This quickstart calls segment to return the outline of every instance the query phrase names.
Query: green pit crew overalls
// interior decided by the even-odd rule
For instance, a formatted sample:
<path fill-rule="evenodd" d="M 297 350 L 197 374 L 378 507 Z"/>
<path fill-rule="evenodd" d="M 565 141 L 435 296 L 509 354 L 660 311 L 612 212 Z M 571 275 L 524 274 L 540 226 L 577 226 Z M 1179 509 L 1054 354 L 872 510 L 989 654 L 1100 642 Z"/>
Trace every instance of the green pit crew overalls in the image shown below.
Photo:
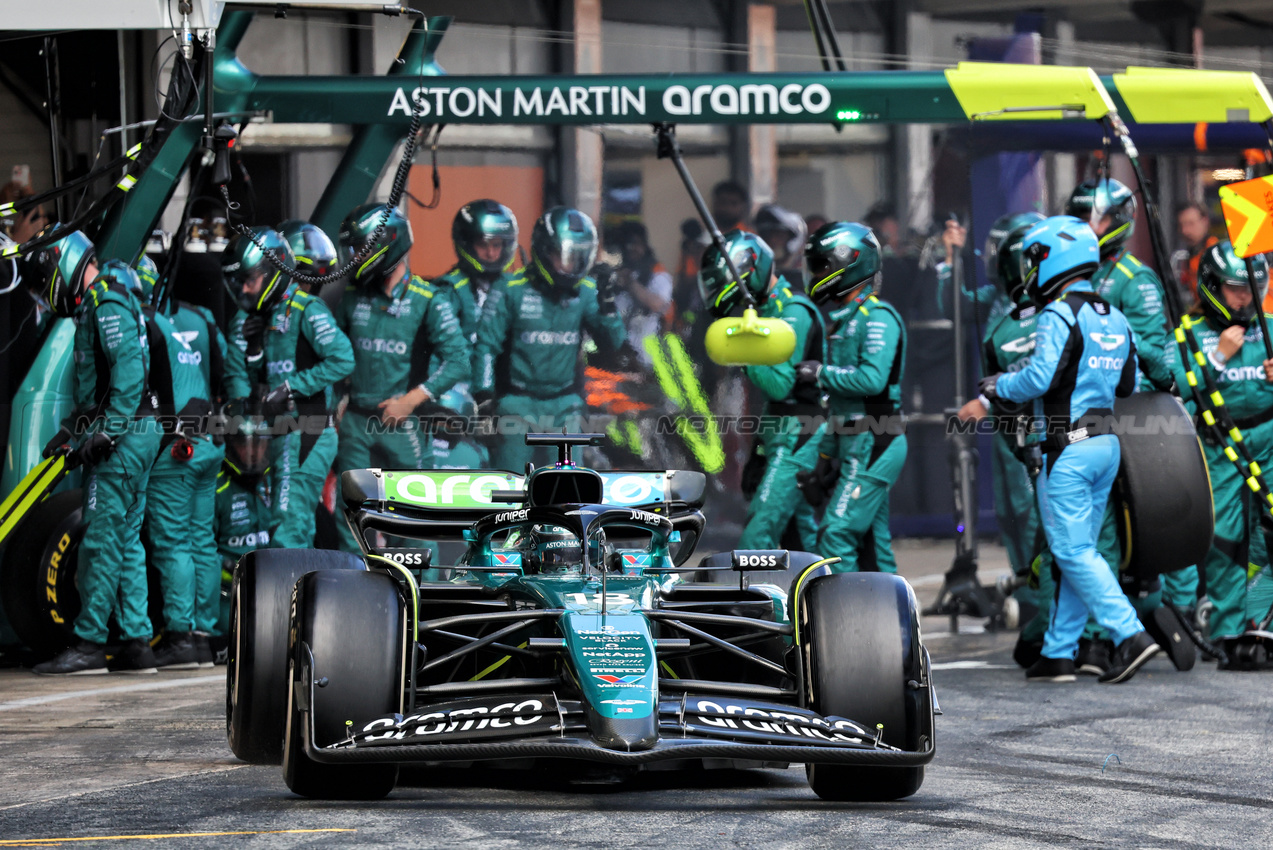
<path fill-rule="evenodd" d="M 189 344 L 186 334 L 169 317 L 148 310 L 152 356 L 151 385 L 158 397 L 166 429 L 153 465 L 147 488 L 146 516 L 151 558 L 160 576 L 163 599 L 164 629 L 170 632 L 190 632 L 197 628 L 196 614 L 200 575 L 208 570 L 199 564 L 215 546 L 212 534 L 213 488 L 223 452 L 203 431 L 199 421 L 210 413 L 212 392 L 202 352 Z M 169 417 L 176 414 L 186 418 L 181 437 Z M 209 327 L 200 320 L 203 338 L 209 336 Z M 216 598 L 219 606 L 219 571 Z"/>
<path fill-rule="evenodd" d="M 1206 594 L 1214 606 L 1209 623 L 1211 639 L 1235 637 L 1246 631 L 1250 622 L 1263 620 L 1273 603 L 1273 584 L 1266 542 L 1258 520 L 1259 512 L 1268 508 L 1245 483 L 1245 477 L 1224 454 L 1224 447 L 1213 444 L 1199 428 L 1213 494 L 1215 529 L 1211 548 L 1202 564 Z M 1220 333 L 1209 321 L 1191 318 L 1193 332 L 1207 360 L 1206 368 L 1193 363 L 1194 372 L 1209 369 L 1228 410 L 1241 431 L 1244 443 L 1266 475 L 1273 467 L 1273 384 L 1265 379 L 1262 365 L 1265 357 L 1261 330 L 1257 322 L 1247 329 L 1242 347 L 1221 367 L 1216 355 Z M 1185 373 L 1174 350 L 1168 360 L 1180 387 L 1187 387 Z M 1197 413 L 1189 392 L 1184 397 L 1191 412 Z M 1200 387 L 1205 384 L 1200 374 L 1197 379 Z"/>
<path fill-rule="evenodd" d="M 825 416 L 818 389 L 795 386 L 796 365 L 803 360 L 826 361 L 822 316 L 806 295 L 794 292 L 785 279 L 779 277 L 770 295 L 758 311 L 763 318 L 780 318 L 792 325 L 796 338 L 795 350 L 786 362 L 771 366 L 749 366 L 744 369 L 750 382 L 764 393 L 766 404 L 756 451 L 764 456 L 766 462 L 764 474 L 748 507 L 747 521 L 738 544 L 739 549 L 778 549 L 785 529 L 794 516 L 802 550 L 817 551 L 817 515 L 797 487 L 797 473 L 814 469 L 825 428 L 823 423 L 814 432 L 809 425 Z"/>
<path fill-rule="evenodd" d="M 333 384 L 350 375 L 354 368 L 353 348 L 322 300 L 291 285 L 282 303 L 270 315 L 261 359 L 249 375 L 242 325 L 247 315 L 240 311 L 231 323 L 226 371 L 228 396 L 236 399 L 254 395 L 254 385 L 262 384 L 275 389 L 286 380 L 296 397 L 296 418 L 278 417 L 268 455 L 271 472 L 270 486 L 273 497 L 270 545 L 275 548 L 311 548 L 315 530 L 315 511 L 337 450 L 337 435 L 331 420 Z"/>
<path fill-rule="evenodd" d="M 434 469 L 490 469 L 490 453 L 486 447 L 468 440 L 460 440 L 453 444 L 444 439 L 434 438 L 433 445 Z"/>
<path fill-rule="evenodd" d="M 1162 286 L 1156 274 L 1123 248 L 1102 262 L 1091 278 L 1094 291 L 1103 299 L 1123 313 L 1132 329 L 1141 371 L 1140 390 L 1167 389 L 1172 382 L 1171 370 L 1165 356 L 1169 341 L 1162 300 Z"/>
<path fill-rule="evenodd" d="M 1039 543 L 1039 517 L 1033 482 L 1018 453 L 1014 418 L 1025 411 L 1003 402 L 992 407 L 991 414 L 1005 419 L 994 435 L 992 461 L 995 514 L 1013 574 L 1024 575 L 1028 573 Z M 988 375 L 1019 370 L 1034 349 L 1038 309 L 1033 304 L 1015 308 L 991 322 L 983 342 L 984 369 Z"/>
<path fill-rule="evenodd" d="M 449 297 L 435 297 L 436 289 L 408 271 L 396 285 L 392 299 L 381 290 L 365 291 L 349 286 L 337 310 L 337 321 L 353 346 L 355 366 L 351 381 L 350 398 L 340 425 L 336 472 L 372 467 L 420 469 L 433 467 L 431 437 L 415 418 L 389 429 L 380 419 L 380 403 L 422 385 L 434 400 L 469 376 L 468 349 Z M 358 552 L 358 546 L 344 521 L 337 521 L 342 550 Z"/>
<path fill-rule="evenodd" d="M 817 551 L 825 556 L 839 556 L 842 560 L 832 568 L 845 573 L 874 569 L 895 574 L 897 568 L 888 527 L 889 492 L 905 461 L 908 446 L 900 421 L 901 381 L 905 357 L 905 327 L 895 308 L 875 296 L 871 287 L 831 313 L 826 362 L 819 376 L 819 385 L 827 394 L 830 417 L 819 451 L 842 461 L 839 477 L 832 490 L 819 529 Z"/>
<path fill-rule="evenodd" d="M 230 459 L 226 457 L 218 470 L 215 481 L 213 529 L 217 567 L 217 619 L 210 628 L 200 623 L 200 630 L 215 634 L 220 634 L 219 624 L 228 623 L 228 611 L 222 612 L 222 585 L 228 590 L 236 564 L 241 557 L 251 551 L 270 547 L 271 537 L 269 529 L 272 518 L 269 469 L 258 475 L 244 475 Z M 228 604 L 228 591 L 225 598 Z"/>
<path fill-rule="evenodd" d="M 190 530 L 190 548 L 195 567 L 195 630 L 215 635 L 221 635 L 221 562 L 218 554 L 214 526 L 216 480 L 225 448 L 208 438 L 195 443 L 195 456 L 205 455 L 216 461 L 206 466 L 202 475 L 196 478 L 188 523 Z M 214 396 L 220 396 L 224 388 L 227 342 L 208 308 L 179 301 L 177 307 L 169 318 L 187 344 L 197 353 L 201 369 Z"/>
<path fill-rule="evenodd" d="M 558 299 L 544 293 L 535 277 L 524 269 L 488 293 L 478 327 L 473 362 L 473 396 L 495 393 L 498 441 L 492 452 L 493 467 L 523 473 L 527 462 L 533 458 L 550 463 L 556 458 L 543 450 L 537 453 L 523 443 L 526 432 L 558 431 L 565 426 L 576 432 L 585 406 L 578 391 L 580 346 L 586 330 L 602 345 L 617 348 L 625 338 L 625 328 L 618 314 L 600 314 L 594 280 L 584 277 L 574 292 Z"/>
<path fill-rule="evenodd" d="M 486 289 L 479 289 L 482 285 L 472 279 L 457 267 L 432 281 L 436 295 L 445 295 L 450 301 L 454 312 L 458 319 L 465 340 L 470 341 L 474 339 L 485 300 L 491 290 L 505 285 L 513 276 L 506 273 L 499 276 Z"/>
<path fill-rule="evenodd" d="M 74 398 L 79 418 L 90 423 L 77 437 L 100 431 L 117 441 L 112 455 L 85 472 L 83 483 L 83 519 L 86 529 L 79 548 L 77 581 L 82 605 L 73 629 L 81 639 L 101 644 L 107 642 L 109 618 L 115 613 L 123 640 L 150 639 L 153 630 L 147 614 L 146 558 L 139 536 L 145 512 L 147 482 L 161 438 L 152 397 L 147 389 L 150 354 L 140 302 L 122 286 L 98 280 L 86 290 L 77 313 L 74 340 Z"/>

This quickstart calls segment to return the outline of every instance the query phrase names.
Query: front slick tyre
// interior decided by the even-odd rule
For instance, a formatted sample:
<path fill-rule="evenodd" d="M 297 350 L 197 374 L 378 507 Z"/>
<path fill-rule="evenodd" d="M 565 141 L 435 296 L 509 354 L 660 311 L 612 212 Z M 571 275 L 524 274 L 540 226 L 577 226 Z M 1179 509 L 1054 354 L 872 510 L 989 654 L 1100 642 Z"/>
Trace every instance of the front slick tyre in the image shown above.
<path fill-rule="evenodd" d="M 797 602 L 802 648 L 806 658 L 807 705 L 824 716 L 843 716 L 871 730 L 883 724 L 883 742 L 912 752 L 932 746 L 932 706 L 929 688 L 908 688 L 908 682 L 925 682 L 921 669 L 923 652 L 919 637 L 917 604 L 909 585 L 899 576 L 880 573 L 845 573 L 814 579 L 803 589 Z M 897 800 L 913 795 L 923 783 L 924 768 L 863 767 L 809 764 L 806 771 L 811 788 L 822 800 L 868 802 Z"/>
<path fill-rule="evenodd" d="M 368 721 L 401 711 L 405 644 L 405 611 L 396 582 L 382 572 L 331 571 L 307 574 L 296 585 L 290 628 L 290 675 L 283 759 L 284 779 L 292 792 L 308 798 L 334 800 L 375 800 L 387 796 L 397 783 L 398 767 L 393 764 L 333 765 L 316 762 L 305 753 L 303 730 L 312 726 L 315 747 L 329 746 L 347 738 L 347 720 L 359 731 Z M 308 710 L 303 710 L 297 699 L 298 688 L 311 702 Z M 313 681 L 326 679 L 324 687 L 313 687 Z"/>
<path fill-rule="evenodd" d="M 236 566 L 231 593 L 226 690 L 226 720 L 228 745 L 237 757 L 252 764 L 281 764 L 285 720 L 288 666 L 288 621 L 293 589 L 301 576 L 319 570 L 365 571 L 362 560 L 349 553 L 309 550 L 266 549 L 247 552 Z"/>

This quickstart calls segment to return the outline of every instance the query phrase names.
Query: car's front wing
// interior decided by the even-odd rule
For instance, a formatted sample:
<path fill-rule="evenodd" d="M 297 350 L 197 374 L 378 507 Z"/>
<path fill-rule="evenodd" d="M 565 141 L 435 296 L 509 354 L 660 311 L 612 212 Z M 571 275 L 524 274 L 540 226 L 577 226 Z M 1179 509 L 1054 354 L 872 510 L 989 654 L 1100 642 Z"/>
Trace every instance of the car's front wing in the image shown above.
<path fill-rule="evenodd" d="M 553 694 L 511 696 L 501 700 L 468 700 L 427 707 L 410 716 L 392 715 L 365 723 L 345 740 L 326 746 L 315 746 L 311 722 L 304 725 L 306 755 L 319 763 L 435 762 L 538 758 L 577 759 L 615 765 L 638 765 L 667 760 L 716 759 L 916 768 L 932 761 L 935 751 L 931 734 L 923 737 L 919 751 L 901 750 L 881 742 L 881 729 L 870 732 L 842 717 L 825 718 L 800 707 L 692 696 L 661 700 L 658 706 L 658 737 L 650 747 L 630 750 L 602 746 L 589 735 L 586 706 L 576 700 L 560 700 Z"/>

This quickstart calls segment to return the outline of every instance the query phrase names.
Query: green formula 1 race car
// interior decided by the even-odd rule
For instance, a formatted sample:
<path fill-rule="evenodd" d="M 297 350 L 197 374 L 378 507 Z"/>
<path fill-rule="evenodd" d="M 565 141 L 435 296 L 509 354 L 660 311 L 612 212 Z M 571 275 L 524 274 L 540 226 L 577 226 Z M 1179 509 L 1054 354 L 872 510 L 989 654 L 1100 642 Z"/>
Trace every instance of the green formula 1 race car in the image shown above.
<path fill-rule="evenodd" d="M 282 763 L 287 786 L 302 796 L 333 799 L 379 799 L 394 789 L 400 763 L 490 762 L 528 765 L 556 759 L 634 769 L 660 762 L 758 766 L 804 762 L 814 793 L 827 800 L 894 800 L 916 793 L 934 751 L 935 698 L 928 655 L 920 639 L 917 604 L 911 587 L 899 576 L 874 573 L 834 574 L 831 559 L 788 550 L 723 552 L 685 567 L 703 530 L 704 474 L 685 471 L 593 471 L 571 463 L 571 447 L 597 444 L 602 435 L 527 435 L 527 443 L 559 446 L 560 462 L 519 475 L 493 470 L 356 470 L 342 475 L 346 517 L 364 547 L 364 555 L 304 550 L 258 550 L 240 560 L 233 584 L 227 706 L 228 742 L 237 756 L 253 763 Z M 437 573 L 426 548 L 375 548 L 379 536 L 466 541 L 449 581 L 420 581 Z"/>

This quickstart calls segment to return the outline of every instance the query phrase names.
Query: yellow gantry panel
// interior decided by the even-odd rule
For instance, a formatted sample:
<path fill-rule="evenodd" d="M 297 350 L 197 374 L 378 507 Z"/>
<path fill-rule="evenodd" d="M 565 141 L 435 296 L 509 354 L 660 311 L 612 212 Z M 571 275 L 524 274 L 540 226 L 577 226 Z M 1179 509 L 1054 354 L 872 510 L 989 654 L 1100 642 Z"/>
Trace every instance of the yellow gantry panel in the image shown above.
<path fill-rule="evenodd" d="M 1115 86 L 1135 121 L 1139 123 L 1191 123 L 1264 122 L 1273 118 L 1273 100 L 1261 79 L 1254 72 L 1219 71 L 1187 69 L 1150 68 L 1129 66 L 1125 73 L 1113 75 Z"/>
<path fill-rule="evenodd" d="M 1092 69 L 1083 67 L 974 62 L 961 62 L 956 68 L 945 71 L 946 80 L 970 120 L 1054 120 L 1069 118 L 1099 119 L 1115 109 L 1110 96 Z"/>

